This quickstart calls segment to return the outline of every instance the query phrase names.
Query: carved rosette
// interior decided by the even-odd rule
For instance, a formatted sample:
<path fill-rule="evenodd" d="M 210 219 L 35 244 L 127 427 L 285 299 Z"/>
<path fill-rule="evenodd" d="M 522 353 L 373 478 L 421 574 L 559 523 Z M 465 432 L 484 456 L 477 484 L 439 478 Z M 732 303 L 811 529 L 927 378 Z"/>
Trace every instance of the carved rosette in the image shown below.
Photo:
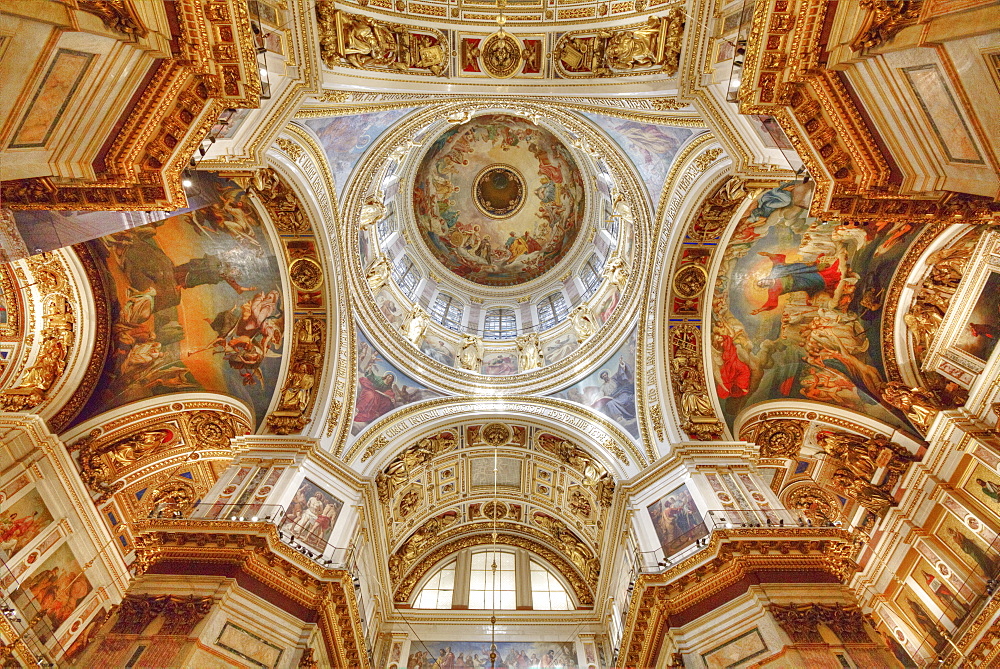
<path fill-rule="evenodd" d="M 754 442 L 759 446 L 761 458 L 792 458 L 797 457 L 801 448 L 807 422 L 789 419 L 765 420 L 759 430 Z"/>

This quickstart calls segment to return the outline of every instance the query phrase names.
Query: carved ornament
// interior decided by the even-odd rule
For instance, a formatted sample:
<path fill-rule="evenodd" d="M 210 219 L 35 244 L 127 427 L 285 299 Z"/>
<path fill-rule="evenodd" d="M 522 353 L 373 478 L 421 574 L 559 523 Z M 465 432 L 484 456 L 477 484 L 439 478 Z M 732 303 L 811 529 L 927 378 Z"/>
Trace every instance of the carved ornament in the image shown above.
<path fill-rule="evenodd" d="M 78 0 L 77 9 L 96 15 L 111 29 L 134 38 L 142 38 L 148 34 L 148 30 L 131 8 L 131 3 L 124 0 Z"/>
<path fill-rule="evenodd" d="M 167 595 L 127 594 L 119 606 L 117 620 L 109 633 L 137 635 L 141 634 L 154 619 L 162 615 L 166 621 L 158 634 L 188 635 L 214 605 L 214 598 L 207 597 Z"/>
<path fill-rule="evenodd" d="M 441 31 L 431 28 L 385 22 L 367 16 L 338 11 L 331 0 L 321 0 L 316 7 L 320 36 L 321 55 L 328 68 L 342 66 L 375 71 L 442 76 L 447 74 L 450 50 L 447 36 Z"/>
<path fill-rule="evenodd" d="M 559 38 L 553 51 L 557 71 L 562 77 L 570 78 L 613 77 L 662 72 L 670 77 L 677 73 L 684 26 L 683 13 L 675 8 L 662 17 L 650 17 L 645 23 L 618 27 L 610 29 L 575 31 L 567 33 Z"/>
<path fill-rule="evenodd" d="M 793 458 L 797 457 L 801 448 L 807 422 L 787 419 L 764 420 L 754 442 L 759 446 L 761 458 Z"/>
<path fill-rule="evenodd" d="M 817 627 L 821 624 L 826 625 L 845 643 L 873 643 L 864 628 L 865 621 L 861 610 L 854 606 L 845 606 L 841 604 L 828 605 L 819 603 L 793 604 L 788 605 L 772 604 L 768 607 L 770 613 L 794 643 L 825 643 Z"/>
<path fill-rule="evenodd" d="M 682 324 L 671 328 L 669 342 L 671 358 L 671 379 L 677 404 L 683 419 L 682 428 L 692 440 L 720 440 L 724 434 L 724 427 L 717 417 L 709 395 L 701 362 L 701 334 L 699 328 L 692 324 Z"/>
<path fill-rule="evenodd" d="M 919 18 L 924 0 L 860 0 L 860 6 L 869 11 L 863 26 L 849 46 L 856 51 L 878 47 L 890 40 L 893 36 L 906 26 L 915 22 Z"/>
<path fill-rule="evenodd" d="M 307 316 L 295 319 L 290 370 L 282 388 L 277 408 L 267 418 L 267 426 L 274 434 L 291 434 L 300 432 L 308 422 L 308 412 L 315 399 L 315 386 L 322 369 L 323 350 L 325 346 L 326 324 L 320 319 Z"/>

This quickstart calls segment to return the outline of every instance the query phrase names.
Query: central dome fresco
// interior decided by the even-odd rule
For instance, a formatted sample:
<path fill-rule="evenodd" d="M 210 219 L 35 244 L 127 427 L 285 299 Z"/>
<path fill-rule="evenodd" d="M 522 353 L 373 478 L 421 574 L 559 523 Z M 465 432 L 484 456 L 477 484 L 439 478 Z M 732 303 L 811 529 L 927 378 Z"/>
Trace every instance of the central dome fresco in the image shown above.
<path fill-rule="evenodd" d="M 432 144 L 418 166 L 414 184 L 414 212 L 421 236 L 436 258 L 452 273 L 481 285 L 499 287 L 519 285 L 541 276 L 557 264 L 574 244 L 584 220 L 583 176 L 568 149 L 553 133 L 523 118 L 502 114 L 488 114 L 448 129 Z"/>

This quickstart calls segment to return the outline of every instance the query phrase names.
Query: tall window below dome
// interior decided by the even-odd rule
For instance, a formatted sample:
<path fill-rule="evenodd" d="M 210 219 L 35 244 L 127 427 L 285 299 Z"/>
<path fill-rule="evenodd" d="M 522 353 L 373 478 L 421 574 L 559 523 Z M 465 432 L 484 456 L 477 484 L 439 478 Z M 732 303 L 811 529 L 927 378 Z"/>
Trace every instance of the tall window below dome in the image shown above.
<path fill-rule="evenodd" d="M 516 575 L 514 554 L 506 552 L 492 551 L 486 551 L 472 554 L 472 565 L 470 578 L 469 609 L 516 609 Z M 495 572 L 493 568 L 494 559 L 497 566 Z"/>
<path fill-rule="evenodd" d="M 601 273 L 602 266 L 597 255 L 593 253 L 585 262 L 580 271 L 580 277 L 584 287 L 584 294 L 583 299 L 587 299 L 594 294 L 600 285 L 602 280 Z"/>
<path fill-rule="evenodd" d="M 450 295 L 444 293 L 440 293 L 437 298 L 433 307 L 431 316 L 438 322 L 448 328 L 456 331 L 460 330 L 464 310 L 462 305 L 457 299 Z"/>
<path fill-rule="evenodd" d="M 574 601 L 561 578 L 547 565 L 523 549 L 474 548 L 461 550 L 428 578 L 413 600 L 413 608 L 426 609 L 447 609 L 512 610 L 518 608 L 545 611 L 575 610 Z M 492 568 L 495 559 L 496 571 Z"/>
<path fill-rule="evenodd" d="M 409 257 L 404 256 L 401 261 L 397 262 L 394 267 L 395 280 L 402 293 L 412 300 L 413 294 L 420 279 L 420 275 L 413 262 Z"/>
<path fill-rule="evenodd" d="M 495 308 L 487 311 L 485 317 L 483 338 L 490 340 L 509 339 L 516 337 L 516 321 L 514 309 L 504 308 Z"/>
<path fill-rule="evenodd" d="M 568 311 L 565 299 L 561 292 L 556 292 L 545 297 L 538 303 L 537 308 L 540 330 L 546 330 L 556 325 L 567 317 Z"/>

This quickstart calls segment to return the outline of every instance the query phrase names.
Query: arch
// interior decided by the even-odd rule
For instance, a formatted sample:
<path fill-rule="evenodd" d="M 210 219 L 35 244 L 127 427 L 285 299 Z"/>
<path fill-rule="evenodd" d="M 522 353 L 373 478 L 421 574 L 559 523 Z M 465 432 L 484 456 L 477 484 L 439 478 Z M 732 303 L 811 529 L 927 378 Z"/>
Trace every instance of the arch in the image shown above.
<path fill-rule="evenodd" d="M 495 545 L 522 548 L 541 557 L 554 566 L 557 571 L 565 576 L 580 607 L 591 607 L 594 603 L 594 594 L 592 588 L 576 566 L 555 550 L 533 538 L 504 531 L 498 533 L 495 542 L 491 534 L 480 531 L 478 533 L 458 536 L 435 548 L 417 561 L 414 567 L 397 581 L 394 591 L 394 600 L 397 607 L 401 605 L 406 606 L 413 594 L 416 586 L 427 573 L 436 565 L 462 549 L 485 545 Z"/>
<path fill-rule="evenodd" d="M 522 422 L 543 426 L 559 434 L 564 434 L 600 457 L 617 479 L 629 478 L 647 466 L 648 462 L 634 442 L 617 424 L 587 407 L 551 398 L 520 398 L 513 400 L 498 398 L 464 398 L 431 399 L 411 405 L 380 418 L 362 432 L 343 456 L 344 461 L 354 466 L 363 475 L 373 475 L 401 450 L 428 434 L 457 422 Z"/>

